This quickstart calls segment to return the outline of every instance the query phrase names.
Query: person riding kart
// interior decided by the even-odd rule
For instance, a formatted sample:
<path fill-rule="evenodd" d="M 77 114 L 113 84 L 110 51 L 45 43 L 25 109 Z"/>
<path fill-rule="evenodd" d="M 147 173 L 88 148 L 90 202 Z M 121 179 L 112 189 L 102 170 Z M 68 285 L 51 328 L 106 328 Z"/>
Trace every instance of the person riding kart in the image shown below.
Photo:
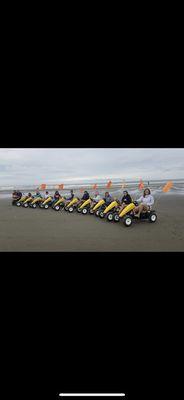
<path fill-rule="evenodd" d="M 129 193 L 127 193 L 129 192 L 125 190 L 124 192 L 123 190 L 123 196 L 121 202 L 121 206 L 119 208 L 119 212 L 121 212 L 128 204 L 132 203 L 132 199 Z"/>
<path fill-rule="evenodd" d="M 101 214 L 99 213 L 103 213 L 103 212 L 106 208 L 107 207 L 114 201 L 114 198 L 108 193 L 110 192 L 105 192 L 105 197 L 103 198 L 104 202 L 96 212 L 95 214 L 97 217 Z"/>
<path fill-rule="evenodd" d="M 133 209 L 134 215 L 139 219 L 142 212 L 146 212 L 151 210 L 152 206 L 154 203 L 154 198 L 151 194 L 151 192 L 149 188 L 146 188 L 143 193 L 143 194 L 140 198 L 136 200 L 138 204 L 140 201 L 140 205 L 136 206 L 134 210 Z"/>
<path fill-rule="evenodd" d="M 107 206 L 114 200 L 113 197 L 108 193 L 110 192 L 105 192 L 105 198 L 104 196 L 105 205 Z"/>
<path fill-rule="evenodd" d="M 61 196 L 59 192 L 57 191 L 55 191 L 53 198 L 52 205 L 53 207 L 54 203 L 56 203 L 61 197 Z"/>
<path fill-rule="evenodd" d="M 60 200 L 58 199 L 62 197 L 61 196 L 59 192 L 57 191 L 55 191 L 54 198 L 54 200 Z"/>
<path fill-rule="evenodd" d="M 16 191 L 15 189 L 12 194 L 12 205 L 16 205 L 17 201 L 21 199 L 22 195 L 22 193 L 18 190 Z"/>
<path fill-rule="evenodd" d="M 98 203 L 101 199 L 101 197 L 98 191 L 96 191 L 94 196 L 95 197 L 91 198 L 92 202 L 91 204 L 91 208 L 93 208 L 94 205 Z"/>
<path fill-rule="evenodd" d="M 35 198 L 42 197 L 41 192 L 40 194 L 39 190 L 36 190 L 35 194 L 32 196 Z"/>
<path fill-rule="evenodd" d="M 78 201 L 75 203 L 75 207 L 78 211 L 79 209 L 79 208 L 81 205 L 83 203 L 90 198 L 90 196 L 88 192 L 86 191 L 88 190 L 85 190 L 83 195 L 80 200 L 78 197 Z"/>
<path fill-rule="evenodd" d="M 71 188 L 70 193 L 69 195 L 65 195 L 64 197 L 65 201 L 65 205 L 69 204 L 70 201 L 73 200 L 74 196 L 73 188 L 72 190 Z"/>
<path fill-rule="evenodd" d="M 34 193 L 32 202 L 29 203 L 29 205 L 30 207 L 35 209 L 37 206 L 38 205 L 40 206 L 41 204 L 44 200 L 43 196 L 40 193 L 38 189 L 37 188 L 35 195 Z"/>
<path fill-rule="evenodd" d="M 44 196 L 45 200 L 46 199 L 51 196 L 47 190 Z"/>
<path fill-rule="evenodd" d="M 48 209 L 51 205 L 52 207 L 53 199 L 53 198 L 51 194 L 47 191 L 46 190 L 43 201 L 42 200 L 39 204 L 40 208 L 43 208 Z"/>
<path fill-rule="evenodd" d="M 76 202 L 76 207 L 80 207 L 81 204 L 85 201 L 89 199 L 90 197 L 89 193 L 86 191 L 84 191 L 84 193 L 81 199 L 80 198 L 77 204 Z"/>

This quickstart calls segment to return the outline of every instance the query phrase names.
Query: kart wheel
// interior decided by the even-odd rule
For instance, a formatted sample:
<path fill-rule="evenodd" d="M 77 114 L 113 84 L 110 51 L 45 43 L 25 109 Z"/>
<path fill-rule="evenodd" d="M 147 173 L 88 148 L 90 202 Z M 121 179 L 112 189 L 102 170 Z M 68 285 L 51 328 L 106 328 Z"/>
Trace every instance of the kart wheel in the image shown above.
<path fill-rule="evenodd" d="M 109 222 L 113 221 L 113 214 L 111 213 L 109 213 L 107 217 L 108 221 L 111 221 Z"/>
<path fill-rule="evenodd" d="M 74 207 L 71 206 L 71 208 L 70 206 L 68 210 L 71 214 L 74 210 Z"/>
<path fill-rule="evenodd" d="M 127 227 L 131 226 L 132 222 L 132 217 L 130 216 L 125 216 L 124 219 L 124 221 L 123 221 L 126 227 Z"/>
<path fill-rule="evenodd" d="M 156 222 L 157 218 L 157 215 L 155 213 L 151 213 L 149 217 L 149 221 L 152 223 Z"/>
<path fill-rule="evenodd" d="M 93 210 L 91 208 L 89 212 L 91 215 L 94 214 Z"/>
<path fill-rule="evenodd" d="M 25 203 L 23 206 L 26 208 L 28 208 L 29 205 L 27 204 L 29 203 Z"/>
<path fill-rule="evenodd" d="M 80 213 L 82 212 L 82 209 L 78 208 L 77 207 L 77 212 Z"/>
<path fill-rule="evenodd" d="M 33 204 L 32 207 L 33 208 L 35 209 L 37 206 L 36 204 Z"/>
<path fill-rule="evenodd" d="M 45 204 L 44 208 L 47 209 L 49 208 L 48 204 Z"/>
<path fill-rule="evenodd" d="M 59 211 L 60 210 L 60 206 L 58 205 L 54 207 L 55 212 L 56 211 Z"/>
<path fill-rule="evenodd" d="M 99 214 L 99 215 L 101 219 L 104 218 L 105 215 L 104 214 L 102 210 Z"/>
<path fill-rule="evenodd" d="M 82 210 L 82 214 L 85 215 L 86 215 L 88 211 L 87 208 L 83 208 Z"/>
<path fill-rule="evenodd" d="M 21 205 L 20 201 L 19 203 L 18 201 L 16 204 L 17 207 L 20 207 Z"/>
<path fill-rule="evenodd" d="M 115 214 L 114 216 L 114 220 L 115 222 L 119 222 L 120 218 L 118 214 Z"/>
<path fill-rule="evenodd" d="M 66 206 L 64 206 L 65 211 L 68 211 L 68 207 Z"/>
<path fill-rule="evenodd" d="M 95 214 L 98 218 L 100 212 L 98 209 L 95 213 Z"/>

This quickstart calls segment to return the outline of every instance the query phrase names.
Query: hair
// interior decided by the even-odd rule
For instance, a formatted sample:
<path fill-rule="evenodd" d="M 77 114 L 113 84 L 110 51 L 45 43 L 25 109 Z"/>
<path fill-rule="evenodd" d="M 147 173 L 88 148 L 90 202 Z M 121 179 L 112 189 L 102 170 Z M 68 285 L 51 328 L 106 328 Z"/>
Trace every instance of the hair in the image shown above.
<path fill-rule="evenodd" d="M 143 193 L 143 197 L 147 196 L 146 195 L 146 193 L 144 192 L 149 191 L 149 194 L 151 194 L 151 192 L 149 188 L 145 188 Z"/>

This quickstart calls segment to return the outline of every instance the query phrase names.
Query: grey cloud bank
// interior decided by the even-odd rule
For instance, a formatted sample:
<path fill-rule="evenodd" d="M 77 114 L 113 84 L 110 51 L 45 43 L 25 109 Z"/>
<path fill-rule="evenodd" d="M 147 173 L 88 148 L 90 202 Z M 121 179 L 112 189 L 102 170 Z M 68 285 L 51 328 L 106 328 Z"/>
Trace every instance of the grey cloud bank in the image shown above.
<path fill-rule="evenodd" d="M 122 149 L 118 148 L 106 149 L 102 148 L 64 149 L 30 149 L 26 148 L 18 149 L 6 149 L 0 148 L 0 185 L 33 184 L 48 183 L 63 183 L 68 181 L 86 180 L 107 179 L 119 179 L 136 180 L 141 178 L 150 180 L 153 179 L 184 179 L 184 149 Z"/>

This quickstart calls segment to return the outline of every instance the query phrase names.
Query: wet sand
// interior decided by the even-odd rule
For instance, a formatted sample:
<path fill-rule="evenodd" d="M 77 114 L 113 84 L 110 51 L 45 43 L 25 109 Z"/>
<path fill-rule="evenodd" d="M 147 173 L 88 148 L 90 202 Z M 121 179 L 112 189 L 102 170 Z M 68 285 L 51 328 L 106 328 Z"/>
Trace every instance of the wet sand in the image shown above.
<path fill-rule="evenodd" d="M 70 214 L 66 212 L 55 212 L 54 210 L 30 209 L 19 208 L 11 205 L 11 200 L 0 200 L 0 251 L 59 251 L 65 251 L 69 252 L 74 251 L 94 251 L 98 252 L 121 251 L 184 251 L 184 196 L 164 196 L 160 199 L 156 208 L 158 219 L 156 223 L 152 224 L 146 221 L 136 221 L 130 228 L 126 228 L 122 223 L 110 223 L 106 220 L 102 220 L 94 216 L 88 215 L 83 216 L 77 213 Z"/>

